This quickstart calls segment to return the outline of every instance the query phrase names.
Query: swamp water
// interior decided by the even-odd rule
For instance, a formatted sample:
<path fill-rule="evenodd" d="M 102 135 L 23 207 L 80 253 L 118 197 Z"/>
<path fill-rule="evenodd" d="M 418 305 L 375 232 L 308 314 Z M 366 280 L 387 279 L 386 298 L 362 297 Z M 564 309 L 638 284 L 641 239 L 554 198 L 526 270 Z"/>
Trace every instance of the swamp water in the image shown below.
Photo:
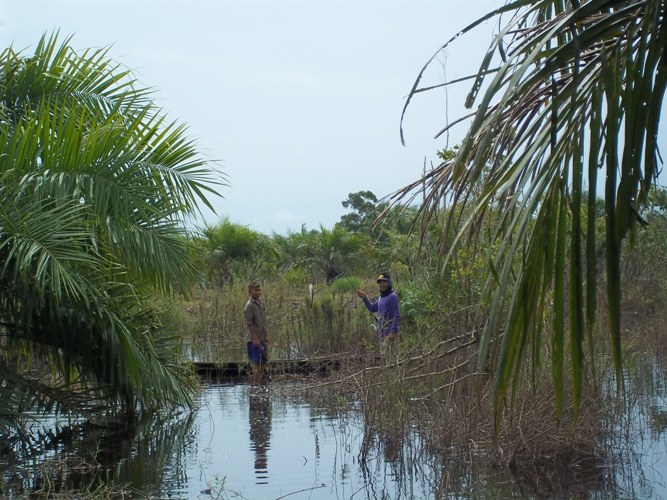
<path fill-rule="evenodd" d="M 614 450 L 615 463 L 595 474 L 591 481 L 568 490 L 567 485 L 556 494 L 537 493 L 528 482 L 519 480 L 509 472 L 496 470 L 481 449 L 479 456 L 465 457 L 452 451 L 448 456 L 436 456 L 425 443 L 416 426 L 410 428 L 399 437 L 365 427 L 360 404 L 334 396 L 317 398 L 303 392 L 298 384 L 275 382 L 264 386 L 224 383 L 207 383 L 198 398 L 196 412 L 164 415 L 143 426 L 132 439 L 111 438 L 66 444 L 65 439 L 32 455 L 34 459 L 10 466 L 0 457 L 4 488 L 2 498 L 10 498 L 31 489 L 64 485 L 69 489 L 88 484 L 91 477 L 106 478 L 109 482 L 132 485 L 142 492 L 132 498 L 317 499 L 525 498 L 667 498 L 667 422 L 663 386 L 652 392 L 650 405 L 636 405 L 624 421 L 622 432 L 627 435 L 629 445 Z M 95 456 L 96 469 L 79 468 L 82 460 Z M 50 420 L 50 424 L 65 430 L 64 422 Z"/>

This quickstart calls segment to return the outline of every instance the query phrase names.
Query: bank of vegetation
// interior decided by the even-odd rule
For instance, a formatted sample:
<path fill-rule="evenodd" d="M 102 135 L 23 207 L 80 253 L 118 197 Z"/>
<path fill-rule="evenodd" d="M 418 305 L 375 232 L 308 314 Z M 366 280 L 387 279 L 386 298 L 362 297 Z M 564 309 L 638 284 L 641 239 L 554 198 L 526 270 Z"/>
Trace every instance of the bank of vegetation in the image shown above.
<path fill-rule="evenodd" d="M 440 225 L 431 221 L 422 238 L 411 234 L 409 224 L 387 222 L 381 231 L 372 222 L 389 207 L 370 192 L 351 193 L 345 205 L 352 210 L 332 229 L 304 230 L 286 235 L 266 236 L 225 220 L 204 234 L 227 233 L 226 243 L 236 254 L 211 244 L 210 236 L 200 241 L 210 259 L 234 260 L 234 271 L 223 283 L 215 281 L 215 272 L 195 290 L 185 307 L 180 302 L 170 308 L 187 337 L 209 361 L 244 360 L 245 331 L 242 310 L 247 296 L 245 285 L 249 279 L 261 279 L 272 336 L 270 351 L 272 359 L 318 358 L 337 359 L 341 367 L 324 378 L 300 376 L 307 394 L 347 401 L 361 401 L 369 429 L 398 443 L 415 425 L 432 448 L 453 461 L 463 456 L 492 463 L 528 488 L 527 493 L 538 495 L 584 491 L 593 484 L 610 484 L 604 473 L 612 451 L 621 446 L 616 431 L 624 404 L 635 399 L 643 386 L 634 384 L 617 393 L 605 306 L 600 306 L 600 316 L 592 334 L 594 359 L 587 365 L 581 400 L 576 406 L 570 391 L 559 396 L 553 385 L 553 346 L 549 338 L 555 318 L 553 309 L 546 310 L 541 359 L 517 378 L 499 419 L 495 407 L 495 357 L 479 362 L 479 345 L 484 326 L 489 321 L 489 298 L 482 292 L 489 275 L 483 257 L 494 244 L 493 239 L 477 240 L 475 246 L 463 246 L 442 266 L 434 249 L 440 237 Z M 667 271 L 659 263 L 667 248 L 667 192 L 657 188 L 641 216 L 646 223 L 620 261 L 624 292 L 622 303 L 624 322 L 623 348 L 630 366 L 647 370 L 646 360 L 660 359 L 667 294 Z M 381 356 L 373 318 L 355 294 L 357 287 L 377 295 L 376 274 L 391 271 L 401 302 L 401 332 L 396 353 Z M 595 214 L 595 229 L 603 233 L 605 216 L 601 201 Z M 604 305 L 604 270 L 601 266 L 598 299 Z M 561 375 L 565 388 L 572 385 L 571 371 L 565 368 Z M 275 371 L 273 383 L 295 377 Z M 415 217 L 412 209 L 394 214 Z M 603 257 L 604 245 L 597 250 Z"/>

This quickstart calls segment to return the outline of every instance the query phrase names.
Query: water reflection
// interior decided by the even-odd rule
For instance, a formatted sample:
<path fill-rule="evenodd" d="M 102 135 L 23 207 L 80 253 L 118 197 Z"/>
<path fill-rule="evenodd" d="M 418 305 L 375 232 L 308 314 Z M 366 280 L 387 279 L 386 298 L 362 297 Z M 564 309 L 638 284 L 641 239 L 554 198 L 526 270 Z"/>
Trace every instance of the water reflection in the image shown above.
<path fill-rule="evenodd" d="M 15 463 L 10 466 L 7 451 L 0 455 L 3 495 L 24 492 L 44 484 L 89 484 L 92 475 L 72 474 L 71 465 L 69 471 L 55 468 L 47 459 L 95 456 L 99 465 L 97 480 L 131 484 L 156 498 L 266 498 L 313 499 L 348 498 L 358 499 L 467 498 L 471 497 L 504 498 L 514 496 L 540 497 L 543 490 L 530 488 L 529 471 L 496 470 L 482 452 L 476 457 L 464 456 L 453 450 L 435 450 L 424 440 L 417 423 L 403 427 L 390 422 L 380 429 L 372 429 L 365 423 L 361 404 L 298 390 L 298 384 L 274 384 L 265 386 L 217 384 L 206 385 L 199 397 L 197 411 L 164 414 L 140 425 L 131 436 L 98 436 L 90 428 L 85 433 L 95 439 L 59 441 L 57 447 L 43 447 L 48 453 L 39 460 L 14 450 Z M 630 463 L 626 450 L 620 450 L 617 458 L 631 469 L 626 477 L 608 475 L 601 481 L 600 471 L 582 478 L 581 495 L 605 497 L 633 496 L 645 498 L 664 491 L 664 478 L 652 476 L 644 463 Z M 644 444 L 651 443 L 653 465 L 666 457 L 663 427 L 655 423 L 666 410 L 653 399 L 653 412 L 645 412 Z M 630 424 L 641 421 L 633 417 Z M 13 480 L 15 487 L 6 486 Z"/>
<path fill-rule="evenodd" d="M 250 449 L 255 453 L 254 467 L 256 479 L 256 484 L 268 484 L 268 451 L 270 448 L 270 444 L 272 417 L 272 405 L 268 387 L 263 385 L 253 385 L 248 389 L 249 427 Z"/>

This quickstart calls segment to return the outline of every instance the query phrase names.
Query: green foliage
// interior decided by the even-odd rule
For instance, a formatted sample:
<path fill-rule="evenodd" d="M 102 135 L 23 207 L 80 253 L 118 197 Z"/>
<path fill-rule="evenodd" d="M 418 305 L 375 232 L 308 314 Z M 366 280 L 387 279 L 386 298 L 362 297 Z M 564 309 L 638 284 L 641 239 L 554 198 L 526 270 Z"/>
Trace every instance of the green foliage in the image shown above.
<path fill-rule="evenodd" d="M 339 276 L 333 281 L 329 284 L 332 293 L 356 293 L 356 290 L 360 288 L 362 281 L 361 279 L 353 276 Z"/>
<path fill-rule="evenodd" d="M 423 318 L 429 317 L 434 313 L 438 311 L 440 305 L 437 296 L 433 293 L 431 288 L 427 286 L 414 285 L 410 287 L 405 287 L 401 289 L 400 298 L 401 316 L 403 322 L 410 321 L 416 322 Z"/>
<path fill-rule="evenodd" d="M 380 204 L 375 194 L 370 191 L 361 191 L 349 194 L 347 199 L 342 202 L 342 206 L 353 211 L 342 216 L 339 223 L 343 227 L 352 232 L 369 231 L 373 222 L 377 219 L 383 210 L 387 205 L 386 203 Z"/>
<path fill-rule="evenodd" d="M 67 40 L 60 44 L 55 36 L 43 36 L 32 55 L 26 56 L 9 48 L 0 53 L 0 301 L 0 319 L 2 326 L 0 377 L 7 381 L 0 389 L 1 433 L 20 425 L 22 409 L 48 410 L 56 405 L 88 410 L 110 408 L 130 414 L 139 409 L 150 409 L 168 402 L 178 404 L 188 403 L 192 375 L 180 360 L 180 340 L 164 328 L 151 297 L 189 289 L 197 273 L 185 233 L 185 221 L 198 212 L 197 203 L 209 204 L 206 198 L 222 180 L 209 168 L 183 133 L 184 126 L 169 122 L 152 101 L 149 91 L 138 87 L 131 73 L 108 59 L 106 50 L 74 51 Z M 40 380 L 18 360 L 38 360 L 48 367 Z"/>
<path fill-rule="evenodd" d="M 351 232 L 368 234 L 375 241 L 385 244 L 392 233 L 404 235 L 408 234 L 414 225 L 417 214 L 416 208 L 409 206 L 392 205 L 389 201 L 379 201 L 374 193 L 370 191 L 360 191 L 355 193 L 350 193 L 347 200 L 342 202 L 343 207 L 352 209 L 352 212 L 342 216 L 338 224 Z"/>
<path fill-rule="evenodd" d="M 641 213 L 643 224 L 636 232 L 627 246 L 620 265 L 622 276 L 626 287 L 637 287 L 642 290 L 645 298 L 647 310 L 655 311 L 651 304 L 660 304 L 660 298 L 667 289 L 667 281 L 659 281 L 660 274 L 658 270 L 662 268 L 667 245 L 667 190 L 663 187 L 656 187 L 649 192 L 648 202 Z"/>
<path fill-rule="evenodd" d="M 272 271 L 272 263 L 276 261 L 278 254 L 273 242 L 270 238 L 247 227 L 233 223 L 228 218 L 224 218 L 219 224 L 205 228 L 203 234 L 210 277 L 215 284 L 221 287 L 226 283 L 233 284 L 235 279 L 238 278 L 245 282 L 249 281 Z"/>
<path fill-rule="evenodd" d="M 454 226 L 458 230 L 449 254 L 471 231 L 476 234 L 490 227 L 482 221 L 490 214 L 500 215 L 495 246 L 489 258 L 491 279 L 486 283 L 491 303 L 480 350 L 479 365 L 484 366 L 491 355 L 496 361 L 496 412 L 500 417 L 527 364 L 539 374 L 545 334 L 549 336 L 553 385 L 557 391 L 558 413 L 563 409 L 565 367 L 569 363 L 575 412 L 580 402 L 586 370 L 593 363 L 592 336 L 597 319 L 598 237 L 596 226 L 598 171 L 604 172 L 604 264 L 611 353 L 615 363 L 618 388 L 622 389 L 621 314 L 621 258 L 625 240 L 636 231 L 639 213 L 659 172 L 658 132 L 667 82 L 665 60 L 667 41 L 663 0 L 605 3 L 590 0 L 566 5 L 560 1 L 523 1 L 505 4 L 457 33 L 442 49 L 487 20 L 497 17 L 507 20 L 484 57 L 465 104 L 476 109 L 459 150 L 404 191 L 423 190 L 422 214 L 431 215 L 447 201 L 453 208 L 443 236 Z M 420 72 L 405 105 L 430 86 L 419 87 L 426 68 L 436 59 L 436 53 Z M 589 365 L 585 364 L 584 344 L 589 346 Z"/>
<path fill-rule="evenodd" d="M 285 266 L 296 267 L 307 271 L 311 277 L 311 281 L 317 281 L 323 278 L 328 284 L 342 273 L 354 268 L 360 257 L 359 251 L 370 243 L 368 237 L 362 234 L 353 233 L 336 224 L 332 230 L 321 227 L 319 231 L 314 230 L 308 231 L 303 227 L 300 232 L 291 232 L 286 236 L 274 235 L 274 240 L 281 253 L 289 258 L 284 264 Z"/>
<path fill-rule="evenodd" d="M 303 285 L 307 284 L 310 280 L 310 273 L 305 269 L 294 266 L 288 268 L 281 275 L 286 285 L 291 286 Z"/>

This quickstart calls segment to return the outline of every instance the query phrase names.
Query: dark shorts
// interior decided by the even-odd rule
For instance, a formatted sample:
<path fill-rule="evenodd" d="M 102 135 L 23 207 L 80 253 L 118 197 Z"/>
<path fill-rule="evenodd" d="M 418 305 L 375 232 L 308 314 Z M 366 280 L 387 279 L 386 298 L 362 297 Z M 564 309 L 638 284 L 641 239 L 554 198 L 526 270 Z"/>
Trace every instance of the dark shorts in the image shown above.
<path fill-rule="evenodd" d="M 248 358 L 252 364 L 265 364 L 268 362 L 268 358 L 266 350 L 266 342 L 260 342 L 260 347 L 255 347 L 254 342 L 247 342 L 247 348 Z"/>

